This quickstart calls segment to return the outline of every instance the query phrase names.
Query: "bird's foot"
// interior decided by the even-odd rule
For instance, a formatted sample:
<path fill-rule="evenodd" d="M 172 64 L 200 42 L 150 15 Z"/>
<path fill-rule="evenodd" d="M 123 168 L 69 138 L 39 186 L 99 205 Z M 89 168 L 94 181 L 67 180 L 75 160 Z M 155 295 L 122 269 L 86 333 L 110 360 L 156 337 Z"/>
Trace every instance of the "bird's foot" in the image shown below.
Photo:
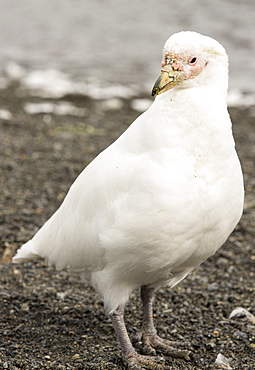
<path fill-rule="evenodd" d="M 156 350 L 158 350 L 164 354 L 169 356 L 178 358 L 182 358 L 188 361 L 192 358 L 190 358 L 190 353 L 192 353 L 188 350 L 176 348 L 178 347 L 182 347 L 190 344 L 186 343 L 170 341 L 163 339 L 156 334 L 155 333 L 153 334 L 148 334 L 143 335 L 143 345 L 142 349 L 143 353 L 147 355 L 154 356 L 156 355 Z"/>
<path fill-rule="evenodd" d="M 163 357 L 154 357 L 141 355 L 136 352 L 133 352 L 133 353 L 126 357 L 125 360 L 127 367 L 128 370 L 140 370 L 144 369 L 159 370 L 163 370 L 164 368 L 164 361 Z"/>

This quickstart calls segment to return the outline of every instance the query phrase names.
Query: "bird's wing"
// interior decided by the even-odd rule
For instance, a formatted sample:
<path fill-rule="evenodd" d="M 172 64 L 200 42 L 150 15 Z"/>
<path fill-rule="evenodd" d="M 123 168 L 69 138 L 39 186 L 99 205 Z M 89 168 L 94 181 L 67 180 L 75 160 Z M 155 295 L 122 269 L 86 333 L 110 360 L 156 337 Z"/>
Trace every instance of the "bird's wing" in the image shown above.
<path fill-rule="evenodd" d="M 122 204 L 126 203 L 126 199 L 135 178 L 142 176 L 142 153 L 130 153 L 129 148 L 123 148 L 130 145 L 129 138 L 120 137 L 121 143 L 114 143 L 94 159 L 83 171 L 74 182 L 60 207 L 35 235 L 34 237 L 20 248 L 13 260 L 14 263 L 42 257 L 58 269 L 69 268 L 76 270 L 84 270 L 93 271 L 102 269 L 104 265 L 104 249 L 101 244 L 99 237 L 109 229 L 119 215 Z M 131 133 L 130 141 L 140 136 Z M 147 120 L 140 115 L 139 120 Z M 131 146 L 136 147 L 133 141 Z M 129 136 L 125 131 L 124 135 Z"/>
<path fill-rule="evenodd" d="M 124 196 L 128 188 L 128 180 L 126 175 L 123 179 L 118 170 L 118 163 L 122 161 L 122 169 L 125 164 L 125 159 L 116 158 L 116 153 L 108 148 L 108 149 L 100 154 L 78 177 L 71 187 L 65 199 L 60 207 L 35 235 L 32 239 L 22 246 L 14 258 L 14 263 L 39 257 L 45 258 L 51 265 L 55 265 L 57 269 L 62 269 L 66 267 L 70 267 L 74 269 L 94 270 L 101 269 L 104 263 L 104 251 L 100 245 L 99 236 L 103 229 L 109 228 L 113 220 L 114 216 L 113 212 L 117 202 Z M 132 180 L 131 165 L 129 164 L 125 171 L 129 171 L 130 181 Z"/>

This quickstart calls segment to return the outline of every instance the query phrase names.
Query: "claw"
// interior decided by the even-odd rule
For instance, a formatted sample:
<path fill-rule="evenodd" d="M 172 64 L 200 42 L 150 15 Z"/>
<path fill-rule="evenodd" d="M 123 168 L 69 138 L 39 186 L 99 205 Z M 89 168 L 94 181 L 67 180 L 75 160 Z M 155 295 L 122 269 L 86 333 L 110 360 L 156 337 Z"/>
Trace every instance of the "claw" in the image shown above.
<path fill-rule="evenodd" d="M 165 368 L 164 365 L 164 361 L 163 357 L 155 357 L 145 356 L 141 355 L 136 352 L 135 351 L 132 355 L 125 359 L 127 366 L 128 370 L 138 370 L 147 369 L 158 370 L 162 370 Z"/>
<path fill-rule="evenodd" d="M 188 361 L 192 360 L 191 359 L 190 356 L 191 352 L 189 350 L 185 350 L 176 348 L 177 347 L 186 345 L 183 343 L 177 342 L 173 342 L 166 340 L 163 339 L 156 334 L 153 335 L 148 335 L 144 337 L 143 338 L 144 343 L 143 348 L 143 353 L 146 354 L 152 355 L 156 354 L 156 350 L 158 350 L 164 354 L 169 356 L 178 358 L 182 358 Z"/>

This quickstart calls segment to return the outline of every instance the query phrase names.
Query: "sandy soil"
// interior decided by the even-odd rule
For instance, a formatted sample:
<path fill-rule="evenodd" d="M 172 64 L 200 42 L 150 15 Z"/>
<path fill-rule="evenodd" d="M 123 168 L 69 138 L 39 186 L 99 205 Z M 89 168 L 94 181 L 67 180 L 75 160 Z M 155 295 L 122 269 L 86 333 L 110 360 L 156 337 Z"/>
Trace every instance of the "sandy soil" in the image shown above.
<path fill-rule="evenodd" d="M 23 110 L 26 103 L 50 102 L 59 105 L 60 101 L 31 97 L 17 85 L 0 91 L 1 108 L 8 109 L 12 114 L 12 118 L 0 120 L 1 145 L 0 156 L 1 201 L 0 208 L 0 285 L 0 369 L 124 369 L 112 327 L 104 312 L 103 302 L 90 286 L 66 272 L 56 272 L 42 262 L 13 265 L 9 261 L 15 249 L 32 236 L 37 229 L 43 224 L 60 204 L 70 185 L 83 168 L 104 148 L 123 132 L 138 114 L 131 107 L 129 100 L 121 100 L 121 109 L 114 101 L 108 102 L 96 101 L 80 96 L 67 96 L 63 99 L 83 109 L 81 116 L 46 114 L 29 115 Z M 212 257 L 173 290 L 163 289 L 158 292 L 155 304 L 155 318 L 159 332 L 165 337 L 191 342 L 194 357 L 191 362 L 165 357 L 165 369 L 215 369 L 214 362 L 219 352 L 231 360 L 232 369 L 255 369 L 255 323 L 239 318 L 229 319 L 229 314 L 240 305 L 255 314 L 255 250 L 254 246 L 255 186 L 255 108 L 231 109 L 237 146 L 244 170 L 246 193 L 245 211 L 241 221 L 227 243 Z M 127 307 L 126 314 L 127 327 L 139 351 L 138 335 L 141 322 L 139 293 L 135 291 Z"/>

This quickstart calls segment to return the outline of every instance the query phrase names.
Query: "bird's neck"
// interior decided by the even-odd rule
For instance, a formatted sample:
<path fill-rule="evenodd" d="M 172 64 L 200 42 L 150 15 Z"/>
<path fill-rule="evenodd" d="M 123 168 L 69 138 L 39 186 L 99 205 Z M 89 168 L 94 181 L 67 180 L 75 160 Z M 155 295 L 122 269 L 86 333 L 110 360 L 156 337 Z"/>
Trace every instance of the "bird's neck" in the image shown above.
<path fill-rule="evenodd" d="M 227 136 L 231 135 L 231 123 L 227 109 L 226 97 L 226 93 L 223 89 L 219 91 L 217 88 L 203 88 L 191 87 L 193 88 L 181 89 L 173 89 L 156 99 L 154 105 L 159 117 L 163 118 L 159 120 L 162 127 L 162 132 L 169 131 L 170 135 L 176 135 L 185 137 L 189 135 L 200 137 L 205 137 L 227 135 Z"/>
<path fill-rule="evenodd" d="M 157 96 L 154 103 L 157 109 L 164 109 L 165 113 L 168 110 L 170 115 L 174 113 L 174 114 L 179 116 L 192 114 L 198 112 L 202 113 L 204 110 L 204 114 L 209 114 L 212 110 L 219 111 L 227 110 L 227 105 L 226 101 L 227 95 L 227 88 L 219 88 L 215 85 L 207 86 L 208 85 L 201 86 L 197 86 L 195 83 L 191 86 L 174 88 L 162 94 Z"/>

